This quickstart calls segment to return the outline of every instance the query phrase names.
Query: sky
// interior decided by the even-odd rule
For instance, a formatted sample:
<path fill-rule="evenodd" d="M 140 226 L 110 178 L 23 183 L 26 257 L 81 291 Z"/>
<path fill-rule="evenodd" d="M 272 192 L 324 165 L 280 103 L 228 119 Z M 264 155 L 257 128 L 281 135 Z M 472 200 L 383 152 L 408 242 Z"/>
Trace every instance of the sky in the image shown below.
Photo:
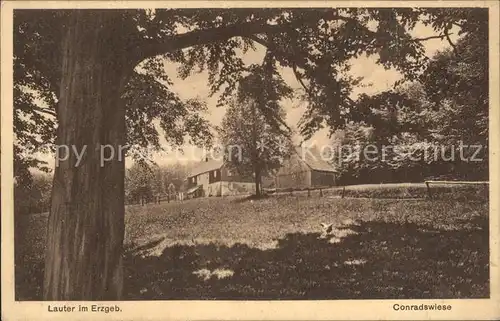
<path fill-rule="evenodd" d="M 216 126 L 220 125 L 225 113 L 225 107 L 216 107 L 217 95 L 209 97 L 208 78 L 208 72 L 194 74 L 183 80 L 176 77 L 177 64 L 170 64 L 165 67 L 167 72 L 171 76 L 174 83 L 173 90 L 183 99 L 197 98 L 205 101 L 208 107 L 208 111 L 205 117 L 212 125 Z M 383 66 L 376 64 L 376 56 L 368 57 L 362 56 L 353 60 L 350 72 L 354 77 L 363 77 L 363 81 L 354 91 L 355 96 L 361 93 L 373 94 L 391 88 L 397 80 L 401 79 L 402 75 L 394 69 L 385 70 Z M 202 150 L 188 144 L 180 147 L 186 151 L 186 155 L 171 154 L 163 152 L 153 155 L 153 160 L 160 165 L 178 162 L 184 162 L 189 159 L 201 157 Z M 298 122 L 305 110 L 304 104 L 297 100 L 284 100 L 283 105 L 287 114 L 286 121 L 290 127 L 296 129 Z M 439 51 L 449 47 L 449 43 L 440 39 L 431 39 L 424 42 L 426 55 L 430 57 Z M 265 50 L 263 46 L 256 44 L 256 51 L 249 51 L 241 57 L 246 64 L 261 63 L 264 56 Z M 316 133 L 307 143 L 322 146 L 330 142 L 328 135 L 330 129 L 324 128 Z M 418 24 L 412 33 L 414 37 L 423 38 L 438 35 L 431 27 Z M 285 81 L 293 88 L 302 89 L 290 68 L 282 68 L 280 72 Z M 457 41 L 456 30 L 452 30 L 451 41 Z M 168 146 L 162 136 L 161 145 Z M 302 137 L 295 137 L 296 143 L 300 142 Z"/>

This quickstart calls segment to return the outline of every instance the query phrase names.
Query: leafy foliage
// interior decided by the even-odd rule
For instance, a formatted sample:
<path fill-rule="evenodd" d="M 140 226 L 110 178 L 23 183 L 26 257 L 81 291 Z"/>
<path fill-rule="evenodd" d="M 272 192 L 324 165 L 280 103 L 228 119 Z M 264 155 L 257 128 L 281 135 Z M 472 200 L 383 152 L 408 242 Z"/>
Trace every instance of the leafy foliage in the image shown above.
<path fill-rule="evenodd" d="M 49 152 L 55 142 L 57 123 L 57 107 L 62 56 L 60 40 L 64 37 L 64 31 L 70 12 L 63 10 L 16 10 L 14 17 L 15 32 L 14 43 L 14 121 L 16 177 L 25 180 L 29 177 L 28 168 L 37 167 L 43 170 L 49 170 L 45 163 L 35 157 L 34 152 Z M 206 107 L 204 103 L 196 99 L 184 101 L 169 89 L 173 85 L 165 71 L 163 56 L 149 58 L 141 62 L 133 73 L 123 91 L 122 102 L 126 108 L 126 116 L 128 132 L 127 143 L 133 148 L 142 148 L 141 155 L 128 153 L 136 159 L 149 155 L 145 151 L 150 149 L 157 150 L 161 149 L 158 129 L 162 129 L 167 142 L 172 146 L 182 145 L 187 137 L 191 143 L 199 145 L 210 144 L 212 132 L 208 123 L 203 117 Z M 130 12 L 123 10 L 123 19 L 131 19 Z"/>
<path fill-rule="evenodd" d="M 254 175 L 256 182 L 261 183 L 261 177 L 266 176 L 281 165 L 284 158 L 288 156 L 291 147 L 290 130 L 284 120 L 285 116 L 283 106 L 279 103 L 285 98 L 292 98 L 293 90 L 285 84 L 269 57 L 266 57 L 264 66 L 252 66 L 253 72 L 240 82 L 237 94 L 231 102 L 222 123 L 220 134 L 225 150 L 225 157 L 230 165 L 238 171 L 241 175 L 246 176 Z"/>
<path fill-rule="evenodd" d="M 186 136 L 190 138 L 190 142 L 199 145 L 209 144 L 211 140 L 210 126 L 203 116 L 207 109 L 205 103 L 195 99 L 183 101 L 167 87 L 173 84 L 167 79 L 166 85 L 157 80 L 150 70 L 148 73 L 134 73 L 126 87 L 122 98 L 127 109 L 126 117 L 128 129 L 127 142 L 133 146 L 146 148 L 151 147 L 157 150 L 161 149 L 158 129 L 162 128 L 167 143 L 171 146 L 179 146 L 184 143 Z M 153 68 L 147 61 L 144 65 Z M 159 69 L 163 69 L 163 65 L 154 67 Z"/>
<path fill-rule="evenodd" d="M 198 113 L 204 109 L 202 102 L 183 102 L 170 89 L 171 82 L 163 67 L 169 63 L 179 63 L 179 77 L 184 78 L 193 73 L 205 70 L 209 70 L 209 84 L 212 94 L 220 93 L 219 104 L 226 104 L 247 72 L 255 72 L 253 68 L 244 65 L 239 54 L 258 49 L 255 44 L 264 45 L 281 66 L 292 68 L 305 89 L 308 106 L 300 125 L 301 133 L 308 137 L 325 124 L 333 130 L 343 126 L 356 112 L 359 104 L 350 97 L 351 90 L 360 82 L 348 75 L 351 60 L 363 54 L 377 56 L 380 64 L 400 70 L 409 79 L 415 79 L 423 69 L 427 60 L 423 51 L 422 39 L 415 38 L 410 34 L 419 21 L 434 28 L 439 34 L 437 38 L 445 38 L 453 26 L 458 26 L 463 34 L 485 29 L 478 21 L 484 21 L 488 10 L 479 9 L 365 8 L 334 8 L 302 9 L 288 8 L 246 9 L 186 9 L 120 10 L 120 33 L 126 34 L 128 48 L 110 48 L 120 55 L 124 54 L 139 65 L 129 81 L 124 92 L 130 143 L 158 148 L 159 140 L 155 118 L 166 133 L 167 141 L 175 145 L 183 143 L 182 133 L 188 133 L 196 144 L 210 144 L 209 126 Z M 27 140 L 34 149 L 54 142 L 61 62 L 61 43 L 72 11 L 66 10 L 16 10 L 14 17 L 15 31 L 14 44 L 15 122 L 16 144 L 19 149 L 25 149 Z M 36 159 L 29 159 L 30 164 L 36 165 Z"/>
<path fill-rule="evenodd" d="M 153 181 L 154 179 L 153 170 L 143 163 L 135 163 L 129 170 L 128 168 L 125 178 L 125 187 L 126 199 L 130 202 L 139 202 L 143 203 L 152 201 L 153 197 Z"/>
<path fill-rule="evenodd" d="M 488 47 L 487 37 L 481 34 L 468 33 L 454 44 L 454 48 L 439 52 L 431 59 L 427 68 L 418 81 L 400 87 L 395 91 L 384 92 L 371 96 L 361 95 L 355 117 L 356 122 L 350 124 L 342 131 L 336 132 L 337 143 L 356 151 L 337 156 L 335 161 L 339 163 L 344 179 L 349 182 L 361 182 L 365 176 L 365 182 L 398 181 L 415 181 L 431 176 L 447 175 L 456 178 L 487 179 L 488 175 Z M 362 150 L 367 144 L 380 148 L 385 144 L 393 147 L 385 161 L 379 159 L 371 162 L 363 158 Z M 481 150 L 475 155 L 480 145 Z M 453 155 L 454 159 L 447 160 Z M 470 161 L 474 159 L 482 161 Z"/>
<path fill-rule="evenodd" d="M 435 110 L 444 109 L 442 113 L 434 113 L 434 126 L 440 126 L 438 134 L 456 139 L 458 138 L 470 143 L 488 143 L 488 110 L 489 104 L 488 83 L 488 46 L 487 35 L 475 34 L 469 34 L 463 38 L 456 44 L 455 51 L 449 50 L 440 53 L 433 58 L 426 73 L 421 77 L 429 100 Z"/>

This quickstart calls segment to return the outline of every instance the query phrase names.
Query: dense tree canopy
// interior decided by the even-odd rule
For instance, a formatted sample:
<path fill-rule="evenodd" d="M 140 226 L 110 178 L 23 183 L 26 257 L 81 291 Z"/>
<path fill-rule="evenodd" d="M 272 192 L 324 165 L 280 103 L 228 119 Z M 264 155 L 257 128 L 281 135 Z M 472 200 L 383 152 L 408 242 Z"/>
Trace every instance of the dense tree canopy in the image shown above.
<path fill-rule="evenodd" d="M 408 79 L 414 79 L 425 68 L 427 59 L 423 50 L 423 39 L 413 38 L 411 31 L 419 23 L 433 26 L 438 38 L 446 39 L 451 29 L 458 26 L 461 33 L 485 34 L 487 23 L 487 11 L 482 9 L 365 8 L 319 9 L 270 8 L 266 9 L 186 9 L 121 10 L 116 26 L 129 45 L 126 52 L 116 51 L 116 55 L 128 55 L 137 65 L 122 93 L 127 109 L 128 141 L 132 144 L 159 148 L 158 124 L 166 133 L 167 141 L 175 146 L 183 143 L 185 134 L 189 134 L 195 144 L 208 144 L 210 136 L 209 126 L 199 114 L 205 107 L 202 102 L 181 100 L 171 89 L 171 75 L 167 75 L 164 66 L 169 63 L 179 63 L 178 77 L 184 78 L 194 72 L 208 70 L 211 94 L 220 94 L 219 104 L 224 104 L 230 99 L 240 79 L 252 70 L 244 64 L 241 54 L 263 45 L 273 54 L 271 59 L 281 66 L 290 67 L 305 88 L 307 96 L 307 110 L 300 125 L 301 133 L 309 137 L 319 128 L 326 125 L 334 130 L 359 115 L 363 100 L 355 101 L 349 95 L 359 81 L 348 74 L 352 59 L 364 54 L 377 56 L 377 63 L 400 70 Z M 16 10 L 14 17 L 15 30 L 14 45 L 14 79 L 16 156 L 25 148 L 40 148 L 53 143 L 57 124 L 56 114 L 61 75 L 62 39 L 70 20 L 71 10 Z M 17 156 L 18 173 L 22 174 L 23 168 L 40 165 L 25 152 L 22 158 Z"/>
<path fill-rule="evenodd" d="M 466 179 L 488 179 L 488 44 L 486 30 L 477 29 L 461 38 L 450 48 L 439 52 L 430 59 L 428 66 L 416 81 L 399 87 L 393 91 L 381 93 L 370 97 L 365 95 L 359 100 L 365 102 L 364 109 L 358 109 L 359 115 L 357 121 L 336 132 L 334 141 L 338 145 L 344 145 L 344 155 L 337 155 L 334 160 L 341 171 L 345 183 L 368 182 L 374 183 L 392 181 L 420 181 L 425 178 L 442 176 Z M 389 145 L 396 147 L 384 159 L 368 160 L 363 157 L 362 148 L 368 145 L 376 146 Z M 453 160 L 447 159 L 455 155 Z"/>
<path fill-rule="evenodd" d="M 144 163 L 135 163 L 132 167 L 128 169 L 125 178 L 125 185 L 126 201 L 133 203 L 142 203 L 151 202 L 154 196 L 153 185 L 155 178 L 153 170 Z"/>
<path fill-rule="evenodd" d="M 283 80 L 268 56 L 262 66 L 252 66 L 253 72 L 248 76 L 240 81 L 236 96 L 230 103 L 224 118 L 219 132 L 224 146 L 224 156 L 229 166 L 244 177 L 255 177 L 256 195 L 260 197 L 262 178 L 272 173 L 272 171 L 280 166 L 284 158 L 289 155 L 291 148 L 291 131 L 284 121 L 285 112 L 280 99 L 293 97 L 293 90 Z"/>

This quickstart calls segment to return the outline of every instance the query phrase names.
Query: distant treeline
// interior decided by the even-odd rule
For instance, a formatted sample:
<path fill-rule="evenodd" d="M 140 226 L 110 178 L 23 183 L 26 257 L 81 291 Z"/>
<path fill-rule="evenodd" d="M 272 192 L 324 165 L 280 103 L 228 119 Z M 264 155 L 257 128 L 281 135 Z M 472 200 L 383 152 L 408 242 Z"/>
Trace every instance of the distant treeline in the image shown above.
<path fill-rule="evenodd" d="M 172 194 L 180 190 L 189 170 L 189 165 L 177 164 L 161 166 L 148 166 L 136 163 L 126 171 L 125 184 L 125 192 L 126 204 L 136 204 L 154 202 L 158 196 L 164 199 L 168 197 L 169 192 Z M 53 174 L 38 172 L 32 174 L 30 180 L 16 185 L 14 190 L 15 210 L 15 214 L 28 214 L 49 212 L 50 207 L 50 203 Z"/>
<path fill-rule="evenodd" d="M 164 199 L 169 197 L 171 198 L 175 197 L 175 194 L 183 188 L 183 182 L 187 177 L 190 165 L 182 164 L 178 163 L 170 165 L 160 166 L 151 166 L 141 163 L 135 163 L 132 167 L 127 170 L 125 180 L 125 192 L 126 204 L 136 204 L 153 202 L 159 198 Z"/>

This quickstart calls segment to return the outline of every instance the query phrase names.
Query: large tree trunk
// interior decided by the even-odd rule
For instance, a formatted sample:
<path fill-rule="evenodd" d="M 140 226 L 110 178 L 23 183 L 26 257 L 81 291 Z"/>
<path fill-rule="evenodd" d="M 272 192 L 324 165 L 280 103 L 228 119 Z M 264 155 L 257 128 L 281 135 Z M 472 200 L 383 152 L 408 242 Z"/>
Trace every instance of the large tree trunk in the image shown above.
<path fill-rule="evenodd" d="M 120 93 L 126 77 L 125 71 L 132 68 L 124 58 L 124 38 L 119 35 L 119 13 L 90 10 L 74 10 L 64 41 L 64 53 L 61 86 L 58 108 L 59 123 L 57 140 L 58 146 L 68 146 L 70 152 L 67 160 L 61 160 L 55 172 L 49 220 L 45 263 L 44 300 L 110 300 L 119 299 L 122 291 L 122 252 L 124 233 L 124 161 L 119 150 L 125 143 L 125 111 L 120 99 Z M 101 165 L 101 149 L 106 150 L 105 157 L 110 158 L 111 147 L 100 147 L 110 145 L 114 148 L 114 158 Z M 74 150 L 85 153 L 79 164 Z"/>

